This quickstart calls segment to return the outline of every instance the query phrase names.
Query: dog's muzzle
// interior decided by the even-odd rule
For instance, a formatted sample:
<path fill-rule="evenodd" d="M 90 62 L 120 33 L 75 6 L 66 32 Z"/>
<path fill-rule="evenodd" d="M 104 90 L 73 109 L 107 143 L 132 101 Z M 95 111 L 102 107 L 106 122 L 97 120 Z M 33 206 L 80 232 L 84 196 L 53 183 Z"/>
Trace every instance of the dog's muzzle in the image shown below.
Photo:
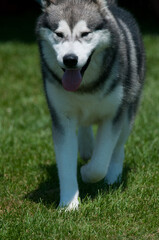
<path fill-rule="evenodd" d="M 63 57 L 63 62 L 67 69 L 68 68 L 75 68 L 77 66 L 78 60 L 78 56 L 77 56 L 74 54 L 68 54 Z"/>
<path fill-rule="evenodd" d="M 89 63 L 90 63 L 93 52 L 88 59 L 85 65 L 80 69 L 77 68 L 78 58 L 79 57 L 74 54 L 68 54 L 63 57 L 63 62 L 66 68 L 67 69 L 63 69 L 64 73 L 62 80 L 62 84 L 65 90 L 73 92 L 77 90 L 79 87 L 82 81 L 82 76 L 83 78 L 84 73 L 88 67 Z"/>

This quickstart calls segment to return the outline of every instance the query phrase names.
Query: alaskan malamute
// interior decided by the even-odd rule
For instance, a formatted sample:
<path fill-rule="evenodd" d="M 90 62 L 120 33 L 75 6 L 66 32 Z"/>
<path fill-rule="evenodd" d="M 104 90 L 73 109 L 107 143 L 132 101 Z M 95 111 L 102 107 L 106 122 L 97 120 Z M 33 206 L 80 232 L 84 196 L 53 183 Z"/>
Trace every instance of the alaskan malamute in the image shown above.
<path fill-rule="evenodd" d="M 41 57 L 41 63 L 46 96 L 52 119 L 53 131 L 53 137 L 60 184 L 60 206 L 69 209 L 77 208 L 79 203 L 78 197 L 79 193 L 77 179 L 77 157 L 79 149 L 80 157 L 88 161 L 81 169 L 81 175 L 84 182 L 94 183 L 104 178 L 108 184 L 112 184 L 120 180 L 122 172 L 124 156 L 124 145 L 130 133 L 137 109 L 143 85 L 145 68 L 144 65 L 144 54 L 143 45 L 138 27 L 133 17 L 126 11 L 122 9 L 112 0 L 43 0 L 43 12 L 38 20 L 36 29 Z M 98 124 L 98 130 L 95 142 L 91 124 Z M 75 133 L 78 126 L 78 134 Z"/>

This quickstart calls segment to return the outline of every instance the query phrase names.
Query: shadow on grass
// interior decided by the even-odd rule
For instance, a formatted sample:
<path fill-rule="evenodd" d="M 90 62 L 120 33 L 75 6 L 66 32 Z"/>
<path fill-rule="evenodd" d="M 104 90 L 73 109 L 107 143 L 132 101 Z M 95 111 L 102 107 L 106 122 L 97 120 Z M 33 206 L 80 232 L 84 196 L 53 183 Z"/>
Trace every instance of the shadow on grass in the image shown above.
<path fill-rule="evenodd" d="M 122 178 L 120 183 L 116 183 L 112 185 L 110 185 L 106 184 L 104 180 L 101 181 L 97 183 L 91 184 L 87 184 L 82 181 L 81 177 L 78 178 L 80 196 L 81 200 L 85 199 L 86 197 L 86 196 L 92 199 L 93 200 L 98 194 L 98 192 L 104 193 L 106 192 L 108 194 L 113 191 L 115 191 L 119 188 L 121 188 L 124 192 L 127 187 L 127 183 L 128 175 L 131 170 L 131 168 L 127 165 L 125 165 L 123 169 L 123 171 Z"/>
<path fill-rule="evenodd" d="M 48 207 L 53 204 L 56 208 L 58 205 L 60 198 L 59 183 L 56 165 L 50 165 L 52 166 L 44 165 L 39 166 L 43 169 L 47 171 L 48 179 L 40 184 L 37 189 L 34 190 L 25 196 L 25 199 L 27 199 L 36 203 L 42 202 L 46 207 Z M 130 166 L 126 165 L 123 170 L 123 174 L 121 183 L 115 184 L 111 186 L 107 185 L 103 180 L 97 183 L 93 184 L 85 184 L 82 180 L 80 176 L 80 170 L 81 164 L 79 164 L 78 167 L 78 180 L 80 196 L 81 200 L 83 200 L 87 197 L 91 198 L 92 200 L 97 196 L 98 192 L 107 192 L 108 195 L 110 191 L 115 191 L 120 187 L 121 187 L 123 192 L 126 189 L 127 185 L 127 181 L 128 175 L 130 171 Z"/>
<path fill-rule="evenodd" d="M 57 169 L 56 165 L 55 164 L 53 165 L 40 165 L 40 169 L 41 167 L 43 171 L 46 171 L 47 175 L 48 176 L 46 181 L 40 183 L 40 184 L 37 189 L 34 190 L 25 196 L 25 198 L 37 203 L 42 202 L 45 206 L 49 206 L 52 204 L 54 204 L 56 208 L 57 207 L 59 202 L 59 192 L 60 194 L 59 187 L 59 183 Z"/>

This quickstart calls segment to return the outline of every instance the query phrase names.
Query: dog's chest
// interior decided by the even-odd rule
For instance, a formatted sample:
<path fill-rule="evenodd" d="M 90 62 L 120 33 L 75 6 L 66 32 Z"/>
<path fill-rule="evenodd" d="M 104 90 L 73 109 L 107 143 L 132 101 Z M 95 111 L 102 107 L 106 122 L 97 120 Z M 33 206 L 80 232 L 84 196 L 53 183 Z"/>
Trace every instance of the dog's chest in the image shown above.
<path fill-rule="evenodd" d="M 70 118 L 75 119 L 79 125 L 83 125 L 86 126 L 92 124 L 97 123 L 108 117 L 110 117 L 109 118 L 114 116 L 120 104 L 121 100 L 122 92 L 122 88 L 120 88 L 120 86 L 113 92 L 108 96 L 104 96 L 103 97 L 101 93 L 91 94 L 82 94 L 70 93 L 63 90 L 63 91 L 53 88 L 49 83 L 48 81 L 47 88 L 47 94 L 49 95 L 49 99 L 50 99 L 53 106 L 57 112 L 62 113 L 67 117 Z"/>
<path fill-rule="evenodd" d="M 113 99 L 114 98 L 100 98 L 99 95 L 88 95 L 84 96 L 79 96 L 76 98 L 74 98 L 73 105 L 72 103 L 68 109 L 68 114 L 77 119 L 78 124 L 83 125 L 87 125 L 85 126 L 92 124 L 97 123 L 108 117 L 109 117 L 115 113 L 113 112 L 116 112 L 117 105 Z"/>

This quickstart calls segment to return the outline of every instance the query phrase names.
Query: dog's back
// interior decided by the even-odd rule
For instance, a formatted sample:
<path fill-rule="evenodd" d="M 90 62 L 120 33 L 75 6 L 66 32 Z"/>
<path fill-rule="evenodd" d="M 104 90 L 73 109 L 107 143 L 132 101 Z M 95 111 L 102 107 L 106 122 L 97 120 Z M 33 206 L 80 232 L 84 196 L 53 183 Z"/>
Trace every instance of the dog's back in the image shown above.
<path fill-rule="evenodd" d="M 109 8 L 118 26 L 118 30 L 119 28 L 122 41 L 119 43 L 122 44 L 120 49 L 120 53 L 122 57 L 123 62 L 121 67 L 125 68 L 124 79 L 123 77 L 124 96 L 122 102 L 123 105 L 121 109 L 126 107 L 126 105 L 129 105 L 129 117 L 134 119 L 140 97 L 140 94 L 144 83 L 145 75 L 145 55 L 143 43 L 140 31 L 136 22 L 132 15 L 128 12 L 115 4 L 110 4 Z"/>

